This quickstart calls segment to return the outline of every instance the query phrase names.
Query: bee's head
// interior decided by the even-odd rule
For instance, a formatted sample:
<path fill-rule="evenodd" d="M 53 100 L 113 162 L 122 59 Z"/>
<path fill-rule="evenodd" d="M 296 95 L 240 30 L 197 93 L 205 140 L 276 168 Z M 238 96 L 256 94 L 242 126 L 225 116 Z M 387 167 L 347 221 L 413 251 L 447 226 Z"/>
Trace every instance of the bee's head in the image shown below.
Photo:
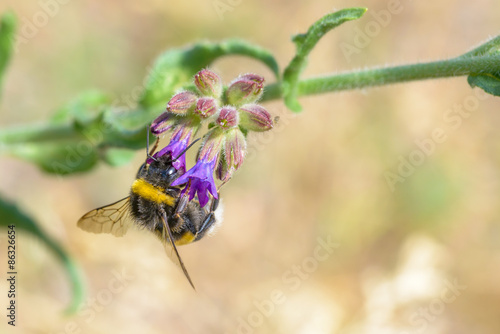
<path fill-rule="evenodd" d="M 193 146 L 199 139 L 196 139 L 188 146 L 180 152 L 176 152 L 176 156 L 172 156 L 172 152 L 168 151 L 164 154 L 160 155 L 156 154 L 152 156 L 148 154 L 149 157 L 139 170 L 137 174 L 137 178 L 145 178 L 156 179 L 160 183 L 167 185 L 171 183 L 185 172 L 185 163 L 184 158 L 180 160 L 187 150 Z"/>
<path fill-rule="evenodd" d="M 138 174 L 146 175 L 159 178 L 165 183 L 171 183 L 181 175 L 183 171 L 176 168 L 173 163 L 175 161 L 172 157 L 170 153 L 166 154 L 158 157 L 150 163 L 147 169 L 144 164 Z M 140 172 L 144 170 L 143 174 Z"/>

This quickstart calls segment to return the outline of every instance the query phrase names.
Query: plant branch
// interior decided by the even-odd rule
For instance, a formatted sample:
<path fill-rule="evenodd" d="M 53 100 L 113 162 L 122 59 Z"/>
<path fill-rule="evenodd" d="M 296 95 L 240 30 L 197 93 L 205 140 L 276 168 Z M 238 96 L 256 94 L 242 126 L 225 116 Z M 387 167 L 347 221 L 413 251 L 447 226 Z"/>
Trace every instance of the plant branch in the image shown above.
<path fill-rule="evenodd" d="M 297 94 L 301 96 L 354 89 L 358 89 L 402 82 L 430 79 L 453 77 L 477 74 L 500 72 L 500 54 L 475 57 L 460 57 L 452 59 L 432 62 L 391 67 L 370 69 L 354 72 L 341 73 L 328 76 L 306 79 L 298 82 L 298 87 Z M 282 93 L 281 86 L 278 82 L 267 86 L 262 101 L 267 101 L 282 98 Z"/>

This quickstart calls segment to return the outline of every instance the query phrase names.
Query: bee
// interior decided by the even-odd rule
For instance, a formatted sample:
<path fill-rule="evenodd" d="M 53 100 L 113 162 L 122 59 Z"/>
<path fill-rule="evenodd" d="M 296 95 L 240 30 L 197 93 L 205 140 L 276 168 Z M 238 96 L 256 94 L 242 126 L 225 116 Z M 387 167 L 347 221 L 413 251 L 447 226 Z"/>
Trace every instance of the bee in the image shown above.
<path fill-rule="evenodd" d="M 173 163 L 193 145 L 196 141 L 177 157 L 167 154 L 157 157 L 151 155 L 157 146 L 158 140 L 150 153 L 149 150 L 149 132 L 148 134 L 147 156 L 152 160 L 151 164 L 147 161 L 139 168 L 136 178 L 131 187 L 129 196 L 111 204 L 92 210 L 81 217 L 76 225 L 80 228 L 91 233 L 110 233 L 116 236 L 123 236 L 131 226 L 148 229 L 156 235 L 162 242 L 168 256 L 183 272 L 194 290 L 194 285 L 178 252 L 177 246 L 188 244 L 199 240 L 214 230 L 220 222 L 221 211 L 218 199 L 212 198 L 207 209 L 202 207 L 196 198 L 188 202 L 188 196 L 181 196 L 181 189 L 186 185 L 172 186 L 172 182 L 181 176 L 182 172 L 174 167 Z"/>

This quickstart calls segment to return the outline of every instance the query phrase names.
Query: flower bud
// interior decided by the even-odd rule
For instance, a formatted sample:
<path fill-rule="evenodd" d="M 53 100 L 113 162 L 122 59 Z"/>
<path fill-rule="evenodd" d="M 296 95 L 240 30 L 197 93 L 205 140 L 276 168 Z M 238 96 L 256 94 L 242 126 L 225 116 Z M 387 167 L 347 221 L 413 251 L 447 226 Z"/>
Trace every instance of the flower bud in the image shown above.
<path fill-rule="evenodd" d="M 266 131 L 272 129 L 274 125 L 271 116 L 267 110 L 263 107 L 259 105 L 253 104 L 249 104 L 243 106 L 238 109 L 240 117 L 240 125 L 244 128 L 250 131 L 254 131 L 261 132 Z"/>
<path fill-rule="evenodd" d="M 197 99 L 197 95 L 189 91 L 184 91 L 174 95 L 167 104 L 167 110 L 171 112 L 179 114 L 183 114 L 193 107 L 194 107 Z"/>
<path fill-rule="evenodd" d="M 177 138 L 177 140 L 183 140 L 186 138 L 192 138 L 197 131 L 198 131 L 198 127 L 196 126 L 192 126 L 194 125 L 189 122 L 181 122 L 175 129 L 172 134 L 172 138 Z"/>
<path fill-rule="evenodd" d="M 263 83 L 264 79 L 259 76 L 251 74 L 247 74 L 238 78 L 230 84 L 228 88 L 226 93 L 229 104 L 239 106 L 250 103 L 256 102 L 261 96 L 263 92 Z"/>
<path fill-rule="evenodd" d="M 215 114 L 218 108 L 217 100 L 211 97 L 200 97 L 196 103 L 195 112 L 203 118 L 207 118 Z"/>
<path fill-rule="evenodd" d="M 207 69 L 203 69 L 196 74 L 194 78 L 194 82 L 196 86 L 201 93 L 203 95 L 212 97 L 219 98 L 222 92 L 222 82 L 219 76 L 215 73 Z"/>
<path fill-rule="evenodd" d="M 225 139 L 224 152 L 225 162 L 229 170 L 232 168 L 237 169 L 242 165 L 246 152 L 246 140 L 244 135 L 239 128 L 235 128 L 225 132 Z"/>
<path fill-rule="evenodd" d="M 237 111 L 235 107 L 230 106 L 226 106 L 222 108 L 221 109 L 218 117 L 216 121 L 216 122 L 220 127 L 224 129 L 228 129 L 237 126 L 239 121 L 239 116 Z"/>
<path fill-rule="evenodd" d="M 219 164 L 217 166 L 216 171 L 216 175 L 218 179 L 224 182 L 227 182 L 232 176 L 235 170 L 235 168 L 233 167 L 229 168 L 223 156 L 221 156 L 219 160 Z"/>
<path fill-rule="evenodd" d="M 219 128 L 213 128 L 206 136 L 205 134 L 205 139 L 203 143 L 199 152 L 198 159 L 199 160 L 211 161 L 218 157 L 223 147 L 224 142 L 225 138 L 223 131 Z"/>
<path fill-rule="evenodd" d="M 166 111 L 156 118 L 152 123 L 150 128 L 152 133 L 156 136 L 157 136 L 169 130 L 174 126 L 176 125 L 177 121 L 175 114 L 174 114 L 170 112 Z"/>
<path fill-rule="evenodd" d="M 250 73 L 243 75 L 239 77 L 239 78 L 252 81 L 257 83 L 263 85 L 265 80 L 264 77 L 260 76 L 256 74 Z"/>

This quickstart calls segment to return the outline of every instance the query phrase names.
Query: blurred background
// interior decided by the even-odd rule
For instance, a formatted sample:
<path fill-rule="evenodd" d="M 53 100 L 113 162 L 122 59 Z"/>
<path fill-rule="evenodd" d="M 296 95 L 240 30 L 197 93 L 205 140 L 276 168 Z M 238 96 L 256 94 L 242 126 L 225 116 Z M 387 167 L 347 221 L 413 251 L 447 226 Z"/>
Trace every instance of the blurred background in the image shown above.
<path fill-rule="evenodd" d="M 464 77 L 411 83 L 300 98 L 305 111 L 293 116 L 280 101 L 264 104 L 270 112 L 282 118 L 274 131 L 249 138 L 249 157 L 232 181 L 223 188 L 224 222 L 216 235 L 179 249 L 197 288 L 195 293 L 177 268 L 168 260 L 155 237 L 143 231 L 132 231 L 122 238 L 85 233 L 76 227 L 76 221 L 87 211 L 125 197 L 145 154 L 141 149 L 132 164 L 117 169 L 102 164 L 92 172 L 63 178 L 48 175 L 26 162 L 0 156 L 0 193 L 18 204 L 76 259 L 84 273 L 88 291 L 85 304 L 75 316 L 64 316 L 62 311 L 70 300 L 70 287 L 61 265 L 40 241 L 26 234 L 18 234 L 18 333 L 496 333 L 500 332 L 500 177 L 500 100 L 470 89 Z M 1 128 L 44 121 L 60 106 L 85 89 L 96 88 L 111 92 L 126 106 L 159 52 L 203 39 L 216 40 L 239 36 L 273 51 L 283 69 L 294 54 L 291 35 L 306 31 L 310 24 L 329 11 L 361 5 L 370 9 L 361 20 L 346 23 L 323 38 L 312 53 L 304 77 L 373 66 L 403 64 L 457 56 L 499 33 L 500 2 L 492 0 L 396 1 L 238 1 L 220 0 L 179 2 L 155 0 L 133 1 L 28 1 L 2 0 L 0 10 L 13 9 L 19 17 L 19 27 L 29 33 L 26 43 L 20 44 L 6 76 L 0 110 Z M 227 82 L 240 73 L 256 72 L 273 81 L 272 73 L 260 63 L 240 57 L 225 57 L 212 66 Z M 0 260 L 4 269 L 7 233 L 0 235 Z M 32 27 L 40 11 L 50 14 L 47 23 Z M 3 278 L 0 285 L 4 302 L 7 283 Z M 0 331 L 12 330 L 2 318 Z"/>

